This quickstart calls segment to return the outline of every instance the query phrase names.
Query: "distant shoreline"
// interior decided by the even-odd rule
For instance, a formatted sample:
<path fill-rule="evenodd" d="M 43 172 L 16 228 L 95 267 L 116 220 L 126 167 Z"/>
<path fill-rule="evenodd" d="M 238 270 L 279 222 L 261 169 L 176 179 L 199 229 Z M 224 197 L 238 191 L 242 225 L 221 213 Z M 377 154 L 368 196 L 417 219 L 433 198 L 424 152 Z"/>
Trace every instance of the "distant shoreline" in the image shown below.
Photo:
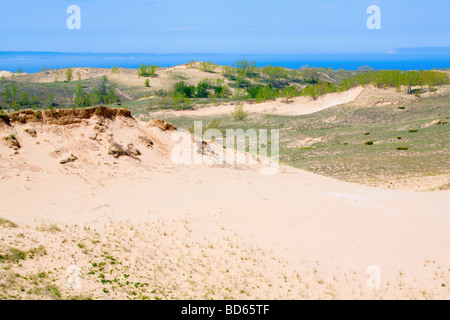
<path fill-rule="evenodd" d="M 429 69 L 439 69 L 450 68 L 450 59 L 448 55 L 404 54 L 338 54 L 334 55 L 326 54 L 315 55 L 309 54 L 294 55 L 290 54 L 279 55 L 273 54 L 261 55 L 251 54 L 214 54 L 202 53 L 180 54 L 130 53 L 86 53 L 64 52 L 20 52 L 2 51 L 0 55 L 0 70 L 15 72 L 21 67 L 27 73 L 39 72 L 44 68 L 58 69 L 70 67 L 110 68 L 114 66 L 119 66 L 125 68 L 138 68 L 140 64 L 155 64 L 162 67 L 169 67 L 187 63 L 191 60 L 204 61 L 210 61 L 222 65 L 233 65 L 236 60 L 240 59 L 255 60 L 257 66 L 261 67 L 269 65 L 286 67 L 292 69 L 298 69 L 304 66 L 335 69 L 356 70 L 361 66 L 369 66 L 375 70 L 388 69 L 410 70 Z"/>

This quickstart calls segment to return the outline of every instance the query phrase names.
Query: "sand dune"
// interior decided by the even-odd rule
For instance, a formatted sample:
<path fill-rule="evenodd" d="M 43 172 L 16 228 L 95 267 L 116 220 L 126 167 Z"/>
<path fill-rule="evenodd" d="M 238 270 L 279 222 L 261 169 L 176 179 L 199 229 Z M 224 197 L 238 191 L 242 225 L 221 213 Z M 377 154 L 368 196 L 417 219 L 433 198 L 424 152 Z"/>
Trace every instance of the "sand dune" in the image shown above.
<path fill-rule="evenodd" d="M 0 123 L 1 217 L 20 225 L 19 229 L 2 229 L 3 245 L 19 233 L 23 233 L 48 248 L 48 255 L 35 262 L 23 263 L 29 272 L 37 268 L 61 267 L 55 275 L 63 287 L 66 266 L 77 262 L 85 272 L 86 292 L 98 297 L 124 298 L 127 294 L 119 289 L 109 296 L 87 275 L 89 260 L 101 254 L 95 246 L 86 254 L 76 253 L 76 259 L 61 250 L 71 250 L 62 240 L 73 238 L 75 243 L 99 234 L 99 242 L 110 243 L 109 236 L 131 247 L 127 250 L 114 249 L 115 256 L 126 261 L 136 274 L 155 275 L 154 283 L 182 283 L 172 291 L 175 298 L 204 298 L 202 285 L 183 286 L 188 280 L 180 275 L 194 273 L 195 282 L 220 288 L 211 297 L 224 298 L 226 285 L 237 291 L 232 298 L 423 298 L 450 297 L 449 215 L 450 191 L 431 193 L 383 190 L 343 182 L 285 166 L 274 176 L 259 175 L 263 164 L 234 166 L 216 165 L 174 165 L 169 158 L 174 144 L 171 140 L 172 129 L 163 122 L 146 123 L 135 120 L 126 112 L 111 113 L 104 110 L 70 115 L 47 111 L 34 119 L 32 114 L 17 115 L 10 124 Z M 377 265 L 381 271 L 381 290 L 367 288 L 367 267 Z M 201 263 L 232 271 L 224 274 L 197 267 L 179 257 L 198 257 Z M 62 230 L 57 235 L 37 232 L 34 228 L 43 224 L 57 224 Z M 161 262 L 161 255 L 173 264 L 165 272 L 152 269 L 156 260 Z M 331 102 L 326 98 L 320 103 L 299 108 L 296 112 L 322 108 Z M 342 101 L 352 98 L 362 92 L 360 88 L 340 96 Z M 240 288 L 239 279 L 246 279 L 247 288 Z M 16 141 L 2 139 L 13 135 Z M 31 246 L 32 242 L 24 240 L 23 245 Z M 275 284 L 276 288 L 267 288 L 268 283 Z M 282 108 L 296 108 L 295 103 Z M 188 238 L 191 247 L 185 247 Z M 122 153 L 116 153 L 121 146 Z"/>

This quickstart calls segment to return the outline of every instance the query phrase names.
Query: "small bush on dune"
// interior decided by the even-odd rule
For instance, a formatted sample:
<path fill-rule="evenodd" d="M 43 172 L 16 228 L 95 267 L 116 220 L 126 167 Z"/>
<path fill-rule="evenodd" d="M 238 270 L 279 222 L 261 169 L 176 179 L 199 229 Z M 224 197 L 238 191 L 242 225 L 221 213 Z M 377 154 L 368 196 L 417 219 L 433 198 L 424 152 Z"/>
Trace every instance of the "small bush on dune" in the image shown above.
<path fill-rule="evenodd" d="M 292 101 L 290 100 L 299 95 L 299 92 L 297 88 L 291 86 L 287 86 L 282 92 L 281 94 L 284 98 L 285 99 L 284 102 L 287 103 L 291 102 Z"/>
<path fill-rule="evenodd" d="M 66 71 L 66 81 L 69 82 L 73 79 L 73 70 L 70 68 L 69 67 Z"/>
<path fill-rule="evenodd" d="M 201 62 L 199 65 L 199 70 L 204 71 L 202 72 L 207 72 L 211 73 L 214 72 L 217 68 L 219 66 L 211 62 Z"/>
<path fill-rule="evenodd" d="M 233 118 L 237 121 L 241 121 L 245 120 L 248 116 L 248 113 L 244 110 L 243 103 L 241 103 L 237 105 L 232 113 Z"/>
<path fill-rule="evenodd" d="M 156 74 L 155 71 L 156 73 L 157 66 L 155 65 L 150 65 L 148 66 L 144 64 L 141 64 L 138 70 L 138 75 L 142 77 L 149 77 L 154 78 Z"/>
<path fill-rule="evenodd" d="M 187 68 L 189 69 L 196 68 L 198 66 L 198 62 L 195 60 L 190 60 L 186 65 Z"/>
<path fill-rule="evenodd" d="M 254 60 L 250 63 L 248 60 L 244 59 L 236 61 L 235 66 L 237 69 L 237 73 L 243 77 L 241 78 L 245 78 L 254 74 L 256 67 L 256 63 Z"/>
<path fill-rule="evenodd" d="M 115 66 L 111 68 L 111 73 L 114 74 L 120 73 L 120 68 L 119 66 Z"/>
<path fill-rule="evenodd" d="M 17 228 L 17 224 L 14 223 L 9 220 L 2 218 L 0 218 L 0 226 L 3 226 L 11 228 Z"/>
<path fill-rule="evenodd" d="M 309 85 L 301 91 L 301 96 L 308 96 L 316 100 L 318 96 L 324 95 L 328 93 L 337 92 L 337 87 L 331 83 L 325 82 L 320 82 L 318 83 L 313 85 Z"/>
<path fill-rule="evenodd" d="M 227 78 L 231 80 L 232 79 L 234 79 L 236 72 L 236 71 L 233 67 L 229 66 L 223 66 L 222 69 L 222 75 Z"/>

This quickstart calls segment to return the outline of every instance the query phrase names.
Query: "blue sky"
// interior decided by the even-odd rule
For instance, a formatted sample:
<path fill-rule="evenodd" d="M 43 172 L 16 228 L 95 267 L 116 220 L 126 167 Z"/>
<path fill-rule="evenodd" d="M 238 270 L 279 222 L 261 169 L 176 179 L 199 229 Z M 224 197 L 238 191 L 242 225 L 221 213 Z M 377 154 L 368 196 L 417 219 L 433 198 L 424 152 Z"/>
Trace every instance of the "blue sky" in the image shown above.
<path fill-rule="evenodd" d="M 308 0 L 132 0 L 2 0 L 0 8 L 0 51 L 52 51 L 77 52 L 209 53 L 281 54 L 338 53 L 381 53 L 393 48 L 411 47 L 450 46 L 450 0 Z M 367 15 L 366 10 L 369 5 L 377 5 L 381 8 L 382 30 L 369 30 L 366 26 Z M 66 12 L 67 7 L 73 4 L 81 7 L 81 30 L 67 30 L 66 21 L 69 16 Z"/>

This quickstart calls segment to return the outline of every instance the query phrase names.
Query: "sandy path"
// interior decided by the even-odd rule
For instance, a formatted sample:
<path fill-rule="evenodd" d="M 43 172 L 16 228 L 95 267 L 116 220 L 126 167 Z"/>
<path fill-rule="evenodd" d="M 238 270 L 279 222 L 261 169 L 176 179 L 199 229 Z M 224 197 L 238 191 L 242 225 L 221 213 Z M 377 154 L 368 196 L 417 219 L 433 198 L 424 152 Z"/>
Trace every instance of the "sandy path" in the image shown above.
<path fill-rule="evenodd" d="M 335 106 L 348 103 L 355 100 L 363 92 L 364 88 L 362 87 L 356 87 L 344 92 L 332 93 L 322 96 L 315 100 L 305 97 L 298 97 L 294 98 L 292 103 L 286 104 L 280 100 L 254 104 L 245 103 L 243 108 L 247 111 L 253 113 L 259 113 L 285 115 L 299 115 L 310 114 Z M 151 113 L 152 118 L 164 116 L 168 117 L 185 116 L 212 116 L 225 114 L 229 114 L 234 111 L 235 105 L 233 104 L 222 105 L 206 107 L 193 110 L 169 111 L 160 111 Z"/>

